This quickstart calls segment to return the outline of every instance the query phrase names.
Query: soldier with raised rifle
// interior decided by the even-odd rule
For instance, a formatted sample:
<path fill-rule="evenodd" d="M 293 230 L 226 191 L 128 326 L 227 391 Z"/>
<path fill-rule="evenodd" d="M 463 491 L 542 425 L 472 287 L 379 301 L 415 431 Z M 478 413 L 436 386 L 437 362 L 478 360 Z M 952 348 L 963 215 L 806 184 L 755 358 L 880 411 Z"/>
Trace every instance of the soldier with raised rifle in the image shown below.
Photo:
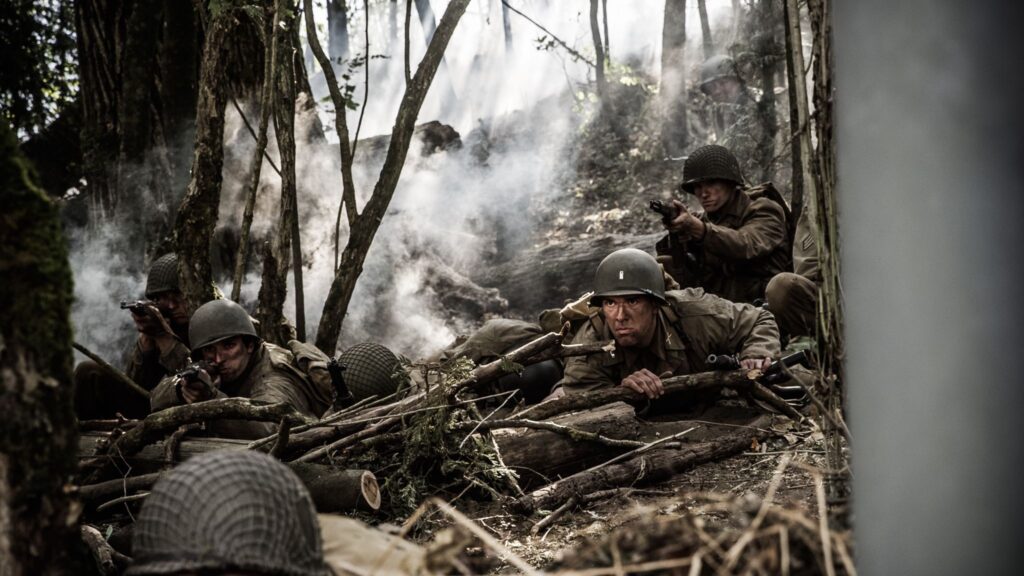
<path fill-rule="evenodd" d="M 716 145 L 707 145 L 696 150 L 685 161 L 681 189 L 697 198 L 705 212 L 698 214 L 690 213 L 682 202 L 673 199 L 670 213 L 663 208 L 663 223 L 670 233 L 658 246 L 659 259 L 671 275 L 683 286 L 696 287 L 731 301 L 751 303 L 764 298 L 766 285 L 774 275 L 791 270 L 790 239 L 787 218 L 788 206 L 770 183 L 747 190 L 735 156 L 726 148 Z"/>
<path fill-rule="evenodd" d="M 145 390 L 152 390 L 162 378 L 187 366 L 190 354 L 188 332 L 190 314 L 187 303 L 179 287 L 177 254 L 169 253 L 154 261 L 148 272 L 144 300 L 122 303 L 121 308 L 130 312 L 138 337 L 126 354 L 125 375 Z M 80 419 L 90 419 L 111 417 L 118 413 L 135 418 L 145 416 L 149 411 L 148 399 L 125 389 L 120 382 L 95 362 L 87 359 L 77 366 L 74 372 L 76 413 Z"/>

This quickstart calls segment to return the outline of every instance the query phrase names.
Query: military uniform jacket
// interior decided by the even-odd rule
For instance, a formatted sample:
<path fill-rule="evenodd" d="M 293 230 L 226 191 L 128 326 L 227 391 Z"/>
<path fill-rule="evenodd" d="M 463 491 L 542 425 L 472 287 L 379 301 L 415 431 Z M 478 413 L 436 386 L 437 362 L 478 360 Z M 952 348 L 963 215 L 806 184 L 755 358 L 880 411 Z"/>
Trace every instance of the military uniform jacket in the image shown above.
<path fill-rule="evenodd" d="M 753 199 L 743 192 L 735 194 L 729 202 L 714 214 L 705 214 L 700 217 L 706 226 L 706 233 L 700 241 L 693 244 L 694 249 L 699 250 L 703 261 L 700 273 L 699 285 L 709 292 L 735 302 L 752 302 L 763 297 L 768 282 L 774 275 L 791 270 L 791 253 L 784 210 L 779 204 L 767 197 Z"/>
<path fill-rule="evenodd" d="M 158 348 L 144 353 L 142 349 L 138 338 L 127 352 L 125 374 L 132 380 L 147 390 L 153 390 L 163 378 L 182 369 L 188 364 L 190 353 L 188 346 L 179 339 L 167 353 L 162 353 Z"/>
<path fill-rule="evenodd" d="M 669 305 L 662 306 L 658 314 L 656 331 L 651 343 L 645 350 L 619 349 L 578 357 L 570 357 L 566 362 L 563 379 L 559 383 L 567 394 L 618 385 L 626 376 L 645 368 L 659 376 L 667 372 L 678 375 L 707 371 L 706 359 L 709 354 L 737 354 L 740 359 L 774 357 L 780 354 L 779 333 L 773 317 L 768 311 L 748 305 L 731 302 L 705 292 L 697 287 L 665 292 Z M 590 321 L 584 325 L 573 340 L 574 344 L 612 341 L 613 336 L 599 311 L 595 309 Z"/>
<path fill-rule="evenodd" d="M 817 250 L 817 227 L 814 219 L 813 208 L 809 206 L 805 206 L 798 219 L 794 238 L 793 255 L 794 272 L 810 280 L 819 285 L 822 279 Z"/>
<path fill-rule="evenodd" d="M 246 397 L 257 403 L 287 403 L 303 415 L 318 418 L 328 409 L 331 400 L 299 368 L 292 353 L 281 347 L 267 343 L 261 343 L 255 349 L 248 368 L 237 381 L 227 384 L 222 384 L 215 398 Z M 209 429 L 214 435 L 236 438 L 260 438 L 276 433 L 277 425 L 272 423 L 241 421 L 218 421 L 209 423 Z M 153 412 L 184 403 L 177 393 L 174 376 L 170 375 L 162 380 L 151 394 L 151 407 Z"/>

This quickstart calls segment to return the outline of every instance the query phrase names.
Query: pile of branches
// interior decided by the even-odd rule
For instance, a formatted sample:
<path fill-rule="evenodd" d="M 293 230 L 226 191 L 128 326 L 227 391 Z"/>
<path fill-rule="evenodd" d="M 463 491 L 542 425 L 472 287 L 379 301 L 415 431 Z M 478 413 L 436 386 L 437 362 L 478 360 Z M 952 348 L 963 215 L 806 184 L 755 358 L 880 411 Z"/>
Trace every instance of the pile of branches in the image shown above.
<path fill-rule="evenodd" d="M 679 441 L 685 432 L 650 442 L 641 441 L 632 405 L 645 401 L 639 393 L 619 387 L 566 396 L 516 411 L 516 391 L 488 395 L 481 392 L 500 377 L 536 362 L 610 349 L 614 342 L 583 345 L 563 345 L 568 326 L 559 333 L 548 333 L 493 362 L 476 366 L 464 358 L 431 367 L 420 385 L 390 397 L 367 400 L 309 423 L 284 404 L 255 405 L 243 398 L 222 399 L 171 408 L 137 421 L 118 421 L 85 456 L 79 488 L 88 511 L 147 490 L 163 470 L 183 459 L 182 450 L 247 449 L 266 451 L 298 470 L 311 465 L 320 480 L 332 470 L 348 471 L 335 480 L 329 492 L 344 488 L 364 490 L 363 498 L 346 499 L 346 505 L 371 510 L 379 510 L 392 518 L 405 517 L 429 496 L 469 494 L 508 502 L 525 514 L 554 510 L 556 515 L 585 502 L 588 495 L 643 481 L 658 482 L 697 464 L 738 453 L 769 434 L 771 416 L 765 416 L 753 425 L 700 444 Z M 758 382 L 759 372 L 739 370 L 678 376 L 664 380 L 666 393 L 727 387 L 744 392 L 796 420 L 803 416 Z M 279 423 L 277 435 L 249 442 L 210 438 L 189 440 L 184 438 L 202 422 L 221 418 L 272 421 Z M 518 471 L 543 469 L 522 486 Z M 142 464 L 156 462 L 157 471 L 133 477 L 129 473 L 147 469 Z M 367 491 L 367 472 L 375 477 Z M 500 429 L 515 430 L 515 434 L 500 435 Z M 489 400 L 486 416 L 480 409 Z M 566 476 L 552 483 L 551 476 Z M 375 478 L 383 480 L 379 492 Z"/>
<path fill-rule="evenodd" d="M 808 466 L 816 484 L 819 515 L 816 519 L 800 508 L 781 505 L 772 501 L 788 461 L 787 457 L 780 465 L 764 498 L 760 499 L 750 493 L 740 496 L 699 493 L 685 498 L 690 504 L 677 516 L 646 514 L 599 538 L 588 540 L 562 555 L 556 564 L 557 574 L 586 574 L 594 576 L 641 572 L 704 574 L 752 574 L 817 575 L 856 574 L 851 554 L 851 532 L 829 527 L 824 485 L 820 472 Z"/>

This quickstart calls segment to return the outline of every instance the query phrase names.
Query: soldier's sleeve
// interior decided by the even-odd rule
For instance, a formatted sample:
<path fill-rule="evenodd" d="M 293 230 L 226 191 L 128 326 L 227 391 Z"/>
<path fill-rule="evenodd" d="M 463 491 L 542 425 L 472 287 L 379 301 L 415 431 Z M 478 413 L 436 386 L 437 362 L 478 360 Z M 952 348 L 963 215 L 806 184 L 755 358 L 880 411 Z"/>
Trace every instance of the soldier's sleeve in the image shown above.
<path fill-rule="evenodd" d="M 618 385 L 615 375 L 608 367 L 602 366 L 601 356 L 607 352 L 603 352 L 584 356 L 574 356 L 567 359 L 562 378 L 555 387 L 560 387 L 568 394 L 583 392 Z M 596 343 L 599 339 L 592 325 L 588 324 L 582 329 L 573 340 L 573 344 Z"/>
<path fill-rule="evenodd" d="M 688 315 L 686 326 L 692 339 L 699 339 L 706 342 L 707 352 L 736 354 L 740 359 L 769 357 L 774 358 L 780 354 L 779 332 L 773 315 L 765 309 L 742 303 L 736 303 L 705 292 L 700 299 L 689 304 L 699 313 Z"/>
<path fill-rule="evenodd" d="M 785 216 L 781 206 L 770 200 L 760 199 L 755 201 L 751 209 L 751 215 L 738 230 L 705 221 L 706 233 L 702 240 L 705 250 L 724 259 L 733 260 L 750 260 L 770 253 L 785 242 L 786 236 Z"/>
<path fill-rule="evenodd" d="M 295 381 L 293 375 L 278 370 L 274 370 L 260 381 L 254 383 L 250 398 L 253 403 L 264 404 L 285 403 L 291 406 L 302 415 L 309 417 L 315 417 L 300 389 L 301 384 Z M 276 433 L 278 428 L 277 423 L 236 420 L 225 420 L 219 422 L 211 423 L 209 427 L 214 434 L 232 438 L 253 439 L 262 438 Z"/>
<path fill-rule="evenodd" d="M 182 404 L 182 400 L 178 397 L 175 385 L 175 375 L 171 374 L 165 377 L 154 387 L 150 393 L 151 412 L 154 412 Z"/>
<path fill-rule="evenodd" d="M 779 332 L 777 325 L 772 314 L 764 308 L 722 300 L 728 304 L 732 311 L 732 328 L 730 337 L 733 341 L 733 349 L 739 350 L 738 359 L 759 358 L 777 358 L 781 351 Z"/>
<path fill-rule="evenodd" d="M 167 373 L 175 373 L 189 365 L 191 350 L 182 342 L 176 339 L 174 346 L 165 353 L 161 353 L 159 357 L 159 363 Z"/>

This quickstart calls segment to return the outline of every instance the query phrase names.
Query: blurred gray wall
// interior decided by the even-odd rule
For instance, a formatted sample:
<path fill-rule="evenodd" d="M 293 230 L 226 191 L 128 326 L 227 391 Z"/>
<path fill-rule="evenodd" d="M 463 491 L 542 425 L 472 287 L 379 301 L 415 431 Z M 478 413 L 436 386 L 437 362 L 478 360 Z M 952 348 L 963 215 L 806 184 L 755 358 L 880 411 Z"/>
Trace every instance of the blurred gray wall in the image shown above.
<path fill-rule="evenodd" d="M 849 420 L 853 432 L 854 504 L 858 562 L 862 574 L 1024 574 L 1024 536 L 1022 511 L 1024 419 L 1024 298 L 1021 251 L 1024 235 L 1023 81 L 1024 21 L 1019 2 L 958 2 L 853 0 L 836 2 L 833 20 L 843 278 L 846 300 Z"/>

